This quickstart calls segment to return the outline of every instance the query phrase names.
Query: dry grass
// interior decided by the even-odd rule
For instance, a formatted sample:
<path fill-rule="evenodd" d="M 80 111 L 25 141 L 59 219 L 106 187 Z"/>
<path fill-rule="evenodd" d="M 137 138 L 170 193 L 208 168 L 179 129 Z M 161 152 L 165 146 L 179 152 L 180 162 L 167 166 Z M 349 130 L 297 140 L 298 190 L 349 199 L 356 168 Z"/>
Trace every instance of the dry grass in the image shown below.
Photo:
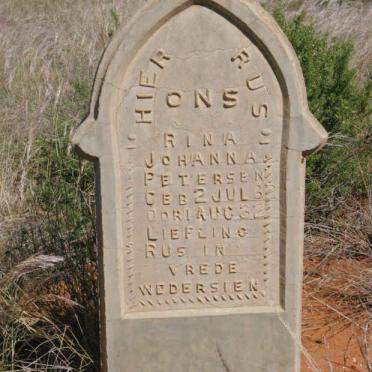
<path fill-rule="evenodd" d="M 65 108 L 62 104 L 71 91 L 71 83 L 78 80 L 92 81 L 101 53 L 109 39 L 108 35 L 115 27 L 112 14 L 118 14 L 119 18 L 128 12 L 127 5 L 128 1 L 110 0 L 75 1 L 71 0 L 2 0 L 0 4 L 0 99 L 2 103 L 0 109 L 0 157 L 1 161 L 0 186 L 0 231 L 13 221 L 17 224 L 21 220 L 29 213 L 28 195 L 33 189 L 29 181 L 28 172 L 32 159 L 37 153 L 34 143 L 35 137 L 42 131 L 52 130 L 53 118 L 57 110 L 69 110 L 70 117 L 79 121 L 82 113 L 74 107 Z M 324 1 L 305 0 L 301 1 L 287 0 L 289 12 L 305 10 L 313 17 L 320 28 L 336 36 L 351 37 L 355 44 L 354 62 L 360 72 L 361 78 L 366 76 L 371 63 L 372 43 L 372 25 L 369 21 L 372 17 L 372 3 L 355 1 L 351 3 L 329 0 L 326 7 Z M 279 0 L 270 0 L 270 6 L 277 4 Z M 137 8 L 144 2 L 139 0 Z"/>
<path fill-rule="evenodd" d="M 54 111 L 69 93 L 71 82 L 77 80 L 92 81 L 101 53 L 108 40 L 108 35 L 113 27 L 112 10 L 120 16 L 127 12 L 126 1 L 112 0 L 73 1 L 41 0 L 3 0 L 0 5 L 0 97 L 2 104 L 0 108 L 0 128 L 2 135 L 0 139 L 1 179 L 0 188 L 0 215 L 12 218 L 17 218 L 24 213 L 27 194 L 31 186 L 28 181 L 28 167 L 35 152 L 33 145 L 34 139 L 38 132 L 50 128 L 51 117 Z M 288 12 L 307 11 L 321 29 L 329 32 L 333 36 L 351 37 L 355 45 L 354 62 L 360 72 L 360 78 L 366 77 L 371 65 L 372 53 L 372 3 L 359 1 L 309 0 L 286 0 Z M 278 4 L 278 0 L 270 0 L 270 5 Z M 72 115 L 81 114 L 72 111 Z"/>
<path fill-rule="evenodd" d="M 64 259 L 60 257 L 37 255 L 29 258 L 13 268 L 0 279 L 0 371 L 27 371 L 31 372 L 52 371 L 72 371 L 72 365 L 79 366 L 74 370 L 85 370 L 92 363 L 92 359 L 82 347 L 67 325 L 58 324 L 52 319 L 56 318 L 53 313 L 56 308 L 63 310 L 70 309 L 79 305 L 63 297 L 46 293 L 45 288 L 47 288 L 52 275 L 45 270 L 51 269 Z"/>
<path fill-rule="evenodd" d="M 10 220 L 23 218 L 28 208 L 27 198 L 32 189 L 28 177 L 28 172 L 32 158 L 36 155 L 38 150 L 34 145 L 35 137 L 42 131 L 49 131 L 53 129 L 53 119 L 63 111 L 72 119 L 81 120 L 81 112 L 78 105 L 62 106 L 71 91 L 71 84 L 76 81 L 92 81 L 101 54 L 108 41 L 110 30 L 113 26 L 112 11 L 118 12 L 121 1 L 109 1 L 95 0 L 89 1 L 59 0 L 5 0 L 0 2 L 0 99 L 2 103 L 0 109 L 0 157 L 1 161 L 0 204 L 0 218 Z"/>
<path fill-rule="evenodd" d="M 21 280 L 10 280 L 18 271 L 23 272 L 31 263 L 29 259 L 11 270 L 1 282 L 0 314 L 6 314 L 1 324 L 0 370 L 48 371 L 53 370 L 93 370 L 91 360 L 86 351 L 87 339 L 98 339 L 92 336 L 96 328 L 85 315 L 95 306 L 87 302 L 84 310 L 72 306 L 71 298 L 79 298 L 79 303 L 83 303 L 86 295 L 80 285 L 76 285 L 78 274 L 68 270 L 76 252 L 82 252 L 81 242 L 68 242 L 65 231 L 45 232 L 49 216 L 40 208 L 35 197 L 34 168 L 42 150 L 40 138 L 54 138 L 56 125 L 62 122 L 66 129 L 77 124 L 84 116 L 89 95 L 79 101 L 74 100 L 74 91 L 84 82 L 91 84 L 101 54 L 109 39 L 109 34 L 114 30 L 116 19 L 112 16 L 124 12 L 125 2 L 106 0 L 2 0 L 0 4 L 0 242 L 1 271 L 8 271 L 9 257 L 3 254 L 24 251 L 15 262 L 24 259 L 27 251 L 39 247 L 41 252 L 54 247 L 67 258 L 62 270 L 48 278 L 35 272 Z M 96 297 L 96 280 L 91 279 L 89 299 Z M 81 282 L 89 282 L 89 273 L 83 272 L 80 276 Z M 27 241 L 23 241 L 21 235 L 26 227 Z M 39 263 L 45 262 L 45 256 L 36 258 Z M 58 142 L 48 141 L 54 146 L 59 146 Z M 56 226 L 66 222 L 55 220 Z M 98 357 L 94 352 L 90 350 L 91 355 Z"/>
<path fill-rule="evenodd" d="M 307 223 L 305 259 L 303 333 L 308 334 L 327 334 L 327 338 L 337 338 L 341 334 L 347 334 L 356 339 L 359 346 L 359 352 L 365 369 L 360 371 L 371 371 L 372 349 L 372 334 L 370 330 L 372 311 L 372 224 L 371 203 L 351 200 L 323 223 L 313 224 Z M 330 363 L 329 371 L 333 370 L 334 364 Z"/>

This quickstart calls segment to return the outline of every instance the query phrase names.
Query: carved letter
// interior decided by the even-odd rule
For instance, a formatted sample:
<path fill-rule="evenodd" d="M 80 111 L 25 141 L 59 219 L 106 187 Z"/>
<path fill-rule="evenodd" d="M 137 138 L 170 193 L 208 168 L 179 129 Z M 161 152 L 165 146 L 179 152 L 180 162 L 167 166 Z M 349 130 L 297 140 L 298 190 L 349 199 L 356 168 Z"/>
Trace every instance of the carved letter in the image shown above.
<path fill-rule="evenodd" d="M 152 124 L 152 110 L 150 109 L 135 109 L 135 111 L 138 115 L 139 113 L 140 118 L 136 120 L 136 123 L 141 124 Z"/>
<path fill-rule="evenodd" d="M 156 245 L 151 243 L 152 244 L 147 244 L 146 247 L 146 258 L 150 257 L 148 256 L 154 257 L 155 255 L 155 253 Z"/>
<path fill-rule="evenodd" d="M 177 267 L 173 265 L 169 265 L 169 269 L 173 276 L 176 276 Z"/>
<path fill-rule="evenodd" d="M 188 178 L 188 174 L 180 174 L 178 175 L 181 180 L 181 185 L 184 186 L 187 184 L 185 180 Z"/>
<path fill-rule="evenodd" d="M 226 108 L 230 108 L 235 107 L 238 103 L 239 102 L 238 91 L 237 89 L 226 89 L 223 94 L 223 107 Z"/>
<path fill-rule="evenodd" d="M 253 104 L 252 109 L 252 115 L 257 118 L 262 116 L 266 118 L 268 117 L 268 106 L 267 104 L 263 104 L 257 105 L 259 104 Z"/>
<path fill-rule="evenodd" d="M 235 56 L 231 58 L 232 63 L 233 62 L 237 61 L 238 63 L 238 68 L 241 69 L 243 68 L 244 64 L 248 63 L 250 61 L 249 56 L 248 50 L 249 49 L 245 48 Z"/>
<path fill-rule="evenodd" d="M 165 66 L 164 61 L 168 61 L 172 58 L 170 56 L 166 55 L 164 50 L 162 49 L 158 49 L 150 60 L 152 62 L 162 69 L 164 69 Z"/>
<path fill-rule="evenodd" d="M 162 174 L 161 177 L 161 183 L 162 187 L 169 186 L 171 183 L 171 179 L 169 174 Z"/>
<path fill-rule="evenodd" d="M 194 273 L 194 269 L 192 265 L 188 264 L 186 264 L 186 275 L 193 275 Z"/>
<path fill-rule="evenodd" d="M 235 273 L 237 273 L 237 263 L 233 262 L 232 261 L 229 265 L 229 272 L 230 274 Z"/>
<path fill-rule="evenodd" d="M 175 138 L 174 134 L 170 133 L 165 133 L 164 136 L 164 144 L 165 148 L 169 148 L 170 147 L 174 148 L 175 147 L 174 138 Z"/>
<path fill-rule="evenodd" d="M 151 81 L 150 78 L 150 77 L 146 75 L 142 70 L 140 73 L 140 76 L 139 85 L 144 87 L 155 88 L 156 81 L 157 77 L 156 73 L 153 74 L 152 79 Z"/>
<path fill-rule="evenodd" d="M 141 290 L 142 295 L 152 295 L 152 292 L 151 285 L 148 285 L 144 284 L 143 286 L 139 286 L 140 292 Z"/>
<path fill-rule="evenodd" d="M 154 166 L 153 159 L 153 152 L 150 153 L 150 157 L 149 161 L 145 160 L 145 164 L 147 168 L 152 168 Z"/>
<path fill-rule="evenodd" d="M 195 195 L 196 193 L 195 202 L 196 204 L 207 203 L 207 199 L 204 198 L 204 197 L 206 190 L 205 188 L 200 188 L 194 191 Z"/>
<path fill-rule="evenodd" d="M 146 187 L 149 183 L 149 181 L 152 181 L 154 177 L 154 173 L 152 172 L 145 172 L 145 185 Z"/>
<path fill-rule="evenodd" d="M 229 144 L 237 144 L 236 139 L 235 141 L 234 134 L 231 132 L 228 133 L 223 135 L 223 137 L 224 145 L 227 146 Z"/>
<path fill-rule="evenodd" d="M 178 107 L 181 105 L 182 101 L 182 92 L 178 91 L 176 91 L 168 93 L 167 98 L 167 105 L 172 108 Z"/>
<path fill-rule="evenodd" d="M 155 97 L 151 94 L 137 94 L 136 97 L 137 95 L 137 99 L 152 99 Z"/>
<path fill-rule="evenodd" d="M 203 134 L 203 145 L 205 148 L 208 144 L 208 146 L 212 146 L 213 142 L 212 141 L 212 134 Z"/>
<path fill-rule="evenodd" d="M 150 206 L 154 205 L 155 201 L 154 200 L 155 193 L 153 192 L 147 192 L 146 195 L 146 203 L 149 207 Z"/>
<path fill-rule="evenodd" d="M 247 80 L 247 85 L 250 90 L 254 91 L 264 87 L 265 86 L 263 82 L 262 76 L 260 75 L 258 75 L 254 77 Z"/>
<path fill-rule="evenodd" d="M 151 236 L 151 229 L 149 226 L 147 229 L 147 237 L 149 241 L 157 241 L 158 239 L 157 237 L 153 236 Z"/>
<path fill-rule="evenodd" d="M 178 288 L 176 283 L 170 283 L 169 286 L 169 293 L 175 295 L 173 294 L 177 294 Z"/>
<path fill-rule="evenodd" d="M 209 108 L 212 104 L 212 102 L 209 89 L 205 89 L 205 93 L 201 92 L 201 90 L 196 90 L 195 93 L 195 107 L 198 108 L 200 107 L 202 101 L 204 103 L 205 107 Z"/>

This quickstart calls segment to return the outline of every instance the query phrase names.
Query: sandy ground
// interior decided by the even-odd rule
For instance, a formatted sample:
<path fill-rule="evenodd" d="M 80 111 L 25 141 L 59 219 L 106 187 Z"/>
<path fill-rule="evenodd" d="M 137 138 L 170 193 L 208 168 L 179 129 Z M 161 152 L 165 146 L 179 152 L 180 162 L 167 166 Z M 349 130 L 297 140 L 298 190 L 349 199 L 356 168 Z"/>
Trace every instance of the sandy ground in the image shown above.
<path fill-rule="evenodd" d="M 332 329 L 328 329 L 313 331 L 307 331 L 303 333 L 303 345 L 309 355 L 303 355 L 301 372 L 317 371 L 346 371 L 344 372 L 354 371 L 363 372 L 368 370 L 361 352 L 358 340 L 358 332 L 351 327 L 347 329 L 333 334 Z"/>
<path fill-rule="evenodd" d="M 368 311 L 356 311 L 355 305 L 351 304 L 349 309 L 341 307 L 342 303 L 337 296 L 327 297 L 327 289 L 323 282 L 324 278 L 330 277 L 336 280 L 342 294 L 348 287 L 347 274 L 341 276 L 341 280 L 335 275 L 341 272 L 352 273 L 357 262 L 360 270 L 370 270 L 370 260 L 354 261 L 340 259 L 333 262 L 318 271 L 320 283 L 313 284 L 318 279 L 305 281 L 303 300 L 303 330 L 302 335 L 303 351 L 301 371 L 306 372 L 312 371 L 331 372 L 371 372 L 367 365 L 367 359 L 372 363 L 372 332 L 367 330 L 365 325 L 371 322 L 371 317 Z M 305 262 L 305 272 L 320 266 L 313 263 Z"/>

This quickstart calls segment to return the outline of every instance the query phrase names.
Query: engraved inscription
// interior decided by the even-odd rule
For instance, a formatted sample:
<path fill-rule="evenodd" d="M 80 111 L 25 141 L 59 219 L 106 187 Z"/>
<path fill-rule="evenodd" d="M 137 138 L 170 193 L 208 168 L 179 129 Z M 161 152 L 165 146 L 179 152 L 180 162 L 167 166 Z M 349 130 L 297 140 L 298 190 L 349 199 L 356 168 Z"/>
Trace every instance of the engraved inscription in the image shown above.
<path fill-rule="evenodd" d="M 125 256 L 122 267 L 125 291 L 123 302 L 124 313 L 135 313 L 186 309 L 205 310 L 230 308 L 270 307 L 279 304 L 280 169 L 283 119 L 283 98 L 277 79 L 269 64 L 256 46 L 226 20 L 209 10 L 197 6 L 199 21 L 207 24 L 208 17 L 215 17 L 213 29 L 206 40 L 203 29 L 187 27 L 187 12 L 182 18 L 176 16 L 151 37 L 139 51 L 124 78 L 122 100 L 117 112 L 117 132 L 121 140 L 120 153 L 123 203 L 122 207 Z"/>
<path fill-rule="evenodd" d="M 231 58 L 232 63 L 233 62 L 237 62 L 237 65 L 239 69 L 241 69 L 245 66 L 243 65 L 247 63 L 250 61 L 249 55 L 249 52 L 247 48 L 243 48 L 238 54 Z"/>

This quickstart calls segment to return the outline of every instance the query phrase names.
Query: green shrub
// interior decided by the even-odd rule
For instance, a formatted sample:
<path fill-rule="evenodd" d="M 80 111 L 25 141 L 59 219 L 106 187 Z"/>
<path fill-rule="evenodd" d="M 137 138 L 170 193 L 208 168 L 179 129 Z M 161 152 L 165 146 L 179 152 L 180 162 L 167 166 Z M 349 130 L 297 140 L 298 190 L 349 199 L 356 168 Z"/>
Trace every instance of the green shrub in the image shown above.
<path fill-rule="evenodd" d="M 310 109 L 330 134 L 329 142 L 322 151 L 308 158 L 307 179 L 307 201 L 309 216 L 314 219 L 337 208 L 340 202 L 349 196 L 360 197 L 365 197 L 371 184 L 369 164 L 372 155 L 370 118 L 371 114 L 371 105 L 370 96 L 372 84 L 371 78 L 360 88 L 355 82 L 355 71 L 349 67 L 351 55 L 353 50 L 351 42 L 339 40 L 329 40 L 328 35 L 321 34 L 311 25 L 306 24 L 304 13 L 288 20 L 280 9 L 275 9 L 274 16 L 294 47 L 301 64 L 307 88 Z"/>

